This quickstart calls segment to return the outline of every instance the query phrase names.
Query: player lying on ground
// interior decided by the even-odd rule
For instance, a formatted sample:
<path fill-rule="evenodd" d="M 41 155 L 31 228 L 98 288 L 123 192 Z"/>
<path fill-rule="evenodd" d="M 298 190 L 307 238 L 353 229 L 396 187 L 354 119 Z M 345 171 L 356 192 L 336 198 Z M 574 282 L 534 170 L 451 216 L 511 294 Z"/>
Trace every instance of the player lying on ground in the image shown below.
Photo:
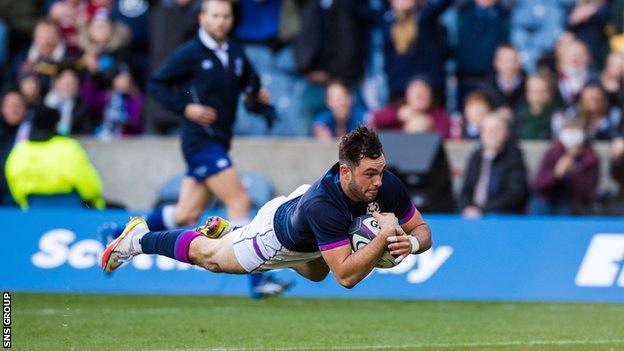
<path fill-rule="evenodd" d="M 405 187 L 395 175 L 387 171 L 381 143 L 374 131 L 362 126 L 341 138 L 339 149 L 339 161 L 319 180 L 312 185 L 301 186 L 287 197 L 278 197 L 264 205 L 249 225 L 233 230 L 226 221 L 216 218 L 210 219 L 206 225 L 195 230 L 179 230 L 151 232 L 141 217 L 132 219 L 120 237 L 107 246 L 102 257 L 102 267 L 107 273 L 114 270 L 138 254 L 157 254 L 203 267 L 213 272 L 244 274 L 289 267 L 312 281 L 322 281 L 331 270 L 340 284 L 348 288 L 353 287 L 369 274 L 386 249 L 401 259 L 407 255 L 424 252 L 431 247 L 431 232 L 418 210 L 412 204 Z M 381 230 L 376 237 L 360 250 L 352 252 L 348 231 L 353 219 L 370 212 L 378 220 Z"/>

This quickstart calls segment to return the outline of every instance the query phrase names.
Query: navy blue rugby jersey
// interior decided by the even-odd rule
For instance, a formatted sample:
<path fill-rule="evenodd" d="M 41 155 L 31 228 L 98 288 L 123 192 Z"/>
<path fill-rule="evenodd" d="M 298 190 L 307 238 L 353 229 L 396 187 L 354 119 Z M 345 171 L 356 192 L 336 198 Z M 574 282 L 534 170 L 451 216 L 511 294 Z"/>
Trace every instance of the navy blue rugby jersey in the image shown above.
<path fill-rule="evenodd" d="M 382 175 L 382 185 L 374 201 L 369 203 L 355 202 L 348 198 L 340 186 L 339 179 L 339 164 L 337 163 L 320 179 L 314 183 L 306 193 L 283 204 L 277 209 L 274 219 L 274 227 L 276 235 L 281 244 L 289 250 L 299 252 L 308 252 L 323 251 L 350 244 L 348 230 L 354 218 L 377 211 L 394 213 L 402 224 L 406 223 L 414 216 L 416 208 L 411 202 L 406 187 L 395 175 L 385 169 Z"/>

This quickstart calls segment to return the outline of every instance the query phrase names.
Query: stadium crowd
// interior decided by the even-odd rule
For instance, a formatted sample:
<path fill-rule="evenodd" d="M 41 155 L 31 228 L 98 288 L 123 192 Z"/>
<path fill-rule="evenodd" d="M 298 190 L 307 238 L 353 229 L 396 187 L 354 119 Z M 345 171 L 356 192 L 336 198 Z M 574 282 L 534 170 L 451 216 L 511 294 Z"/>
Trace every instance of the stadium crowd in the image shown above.
<path fill-rule="evenodd" d="M 247 54 L 271 95 L 279 117 L 272 129 L 240 108 L 234 132 L 238 135 L 312 136 L 321 141 L 339 137 L 364 122 L 380 130 L 401 130 L 406 133 L 436 132 L 447 140 L 480 139 L 481 145 L 467 161 L 465 180 L 457 205 L 465 216 L 479 216 L 484 213 L 594 214 L 600 164 L 593 143 L 611 143 L 611 174 L 617 184 L 624 184 L 624 81 L 624 0 L 287 0 L 237 0 L 234 39 L 244 44 Z M 181 117 L 165 109 L 145 92 L 148 78 L 179 45 L 197 34 L 200 0 L 0 0 L 0 80 L 2 87 L 0 134 L 0 163 L 3 167 L 15 146 L 26 140 L 42 140 L 32 130 L 39 115 L 58 119 L 55 136 L 92 135 L 103 140 L 143 134 L 177 134 Z M 544 155 L 535 179 L 529 179 L 521 150 L 516 144 L 520 140 L 544 140 L 553 142 Z M 14 204 L 5 175 L 0 178 L 2 205 Z M 58 118 L 41 111 L 40 104 L 56 111 Z M 8 163 L 5 173 L 16 177 Z M 612 197 L 624 198 L 624 193 Z"/>

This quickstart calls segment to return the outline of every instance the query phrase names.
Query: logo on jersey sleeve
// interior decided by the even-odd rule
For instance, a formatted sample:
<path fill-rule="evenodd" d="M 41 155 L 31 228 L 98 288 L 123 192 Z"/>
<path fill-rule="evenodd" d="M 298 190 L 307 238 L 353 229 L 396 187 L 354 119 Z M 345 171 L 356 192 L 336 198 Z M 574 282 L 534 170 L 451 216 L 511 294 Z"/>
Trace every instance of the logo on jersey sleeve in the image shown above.
<path fill-rule="evenodd" d="M 378 203 L 376 202 L 372 202 L 367 205 L 367 211 L 366 209 L 367 214 L 371 214 L 375 212 L 380 212 L 380 207 Z"/>

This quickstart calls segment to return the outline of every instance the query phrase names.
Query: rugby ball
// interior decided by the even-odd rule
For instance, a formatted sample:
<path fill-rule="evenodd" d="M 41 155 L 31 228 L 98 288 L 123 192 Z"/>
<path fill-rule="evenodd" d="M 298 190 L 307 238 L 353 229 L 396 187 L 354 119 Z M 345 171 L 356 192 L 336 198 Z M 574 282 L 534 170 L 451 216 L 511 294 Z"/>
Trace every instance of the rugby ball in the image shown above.
<path fill-rule="evenodd" d="M 352 249 L 354 252 L 360 249 L 369 243 L 378 234 L 381 229 L 376 219 L 371 215 L 364 215 L 356 218 L 352 223 L 349 230 L 349 234 L 350 236 Z M 399 264 L 395 261 L 395 257 L 386 250 L 375 266 L 379 268 L 391 268 Z"/>

